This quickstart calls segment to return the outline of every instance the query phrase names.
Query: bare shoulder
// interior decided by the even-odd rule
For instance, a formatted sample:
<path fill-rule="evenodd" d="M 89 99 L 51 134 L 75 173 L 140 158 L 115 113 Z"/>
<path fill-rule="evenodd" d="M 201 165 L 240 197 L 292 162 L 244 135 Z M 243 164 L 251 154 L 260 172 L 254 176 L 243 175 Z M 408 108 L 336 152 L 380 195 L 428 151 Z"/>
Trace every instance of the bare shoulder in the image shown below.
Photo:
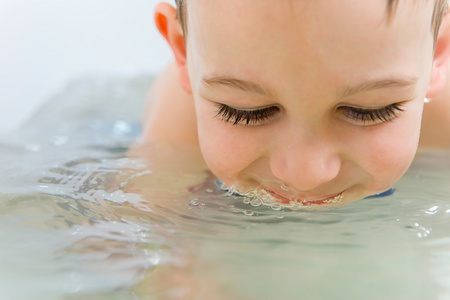
<path fill-rule="evenodd" d="M 184 91 L 178 81 L 175 64 L 171 64 L 158 76 L 149 91 L 142 122 L 143 126 L 143 137 L 144 141 L 163 141 L 178 144 L 198 144 L 196 121 L 194 101 L 192 96 Z"/>

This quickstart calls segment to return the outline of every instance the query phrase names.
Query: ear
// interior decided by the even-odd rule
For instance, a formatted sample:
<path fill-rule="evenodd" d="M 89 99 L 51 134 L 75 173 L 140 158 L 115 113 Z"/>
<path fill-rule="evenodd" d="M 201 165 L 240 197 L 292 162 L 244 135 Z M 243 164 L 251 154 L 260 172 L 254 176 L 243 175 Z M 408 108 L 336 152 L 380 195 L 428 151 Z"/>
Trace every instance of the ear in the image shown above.
<path fill-rule="evenodd" d="M 442 22 L 437 39 L 430 81 L 426 96 L 428 98 L 432 98 L 437 96 L 441 92 L 445 85 L 447 80 L 447 66 L 449 62 L 450 58 L 450 15 L 448 12 L 442 21 Z"/>
<path fill-rule="evenodd" d="M 177 68 L 179 81 L 183 89 L 190 94 L 192 93 L 191 85 L 189 79 L 187 67 L 187 60 L 185 42 L 181 26 L 178 19 L 176 17 L 176 8 L 167 3 L 158 3 L 155 8 L 154 17 L 155 23 L 161 35 L 165 38 L 172 50 L 174 55 Z"/>

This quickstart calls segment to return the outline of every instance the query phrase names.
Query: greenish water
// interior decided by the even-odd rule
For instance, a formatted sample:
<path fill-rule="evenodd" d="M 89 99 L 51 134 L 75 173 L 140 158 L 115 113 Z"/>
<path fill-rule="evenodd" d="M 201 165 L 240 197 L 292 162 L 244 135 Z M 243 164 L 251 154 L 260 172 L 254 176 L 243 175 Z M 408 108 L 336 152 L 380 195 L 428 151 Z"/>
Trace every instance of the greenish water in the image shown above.
<path fill-rule="evenodd" d="M 21 130 L 0 139 L 0 169 L 3 175 L 0 181 L 0 299 L 300 299 L 450 299 L 450 152 L 425 152 L 420 154 L 404 178 L 396 184 L 396 194 L 383 198 L 361 200 L 345 207 L 320 211 L 274 211 L 267 207 L 253 207 L 244 203 L 242 198 L 229 196 L 217 186 L 215 178 L 200 166 L 193 166 L 195 154 L 192 149 L 153 144 L 145 146 L 145 157 L 132 156 L 126 150 L 138 138 L 141 107 L 150 78 L 108 80 L 88 79 L 71 84 L 58 95 Z"/>

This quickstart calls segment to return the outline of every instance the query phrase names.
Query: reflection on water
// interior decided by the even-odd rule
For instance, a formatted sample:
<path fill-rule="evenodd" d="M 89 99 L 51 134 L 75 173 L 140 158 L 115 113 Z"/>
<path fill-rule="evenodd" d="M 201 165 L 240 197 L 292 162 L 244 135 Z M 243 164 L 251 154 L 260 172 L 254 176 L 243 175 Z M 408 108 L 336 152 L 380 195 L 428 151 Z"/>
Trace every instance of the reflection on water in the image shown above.
<path fill-rule="evenodd" d="M 155 144 L 146 145 L 130 154 L 127 147 L 138 137 L 137 114 L 149 79 L 142 78 L 129 81 L 83 81 L 69 87 L 25 128 L 13 136 L 4 137 L 0 149 L 0 160 L 3 177 L 0 181 L 0 299 L 315 299 L 450 299 L 450 153 L 421 153 L 408 174 L 396 185 L 396 194 L 385 198 L 361 200 L 342 208 L 314 211 L 273 210 L 265 206 L 255 207 L 240 197 L 229 196 L 219 188 L 214 177 L 205 170 L 195 150 Z M 79 107 L 65 111 L 64 104 L 68 102 Z"/>

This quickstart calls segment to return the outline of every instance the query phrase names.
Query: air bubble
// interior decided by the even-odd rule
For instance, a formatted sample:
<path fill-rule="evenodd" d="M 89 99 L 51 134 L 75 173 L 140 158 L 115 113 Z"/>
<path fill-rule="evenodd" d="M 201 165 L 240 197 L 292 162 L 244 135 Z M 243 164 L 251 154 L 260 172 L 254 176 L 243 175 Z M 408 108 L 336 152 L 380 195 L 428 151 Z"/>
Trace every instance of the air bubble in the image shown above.
<path fill-rule="evenodd" d="M 194 198 L 195 199 L 191 199 L 189 205 L 192 206 L 196 206 L 200 205 L 200 203 L 198 199 Z"/>
<path fill-rule="evenodd" d="M 252 200 L 251 198 L 250 205 L 256 207 L 257 207 L 262 205 L 262 201 L 261 200 L 257 198 L 253 198 Z"/>
<path fill-rule="evenodd" d="M 244 204 L 250 204 L 251 199 L 249 198 L 244 198 L 243 201 Z"/>
<path fill-rule="evenodd" d="M 428 209 L 429 210 L 424 212 L 427 214 L 432 215 L 438 213 L 439 210 L 439 206 L 434 206 Z"/>
<path fill-rule="evenodd" d="M 271 206 L 272 209 L 276 211 L 278 211 L 282 209 L 282 205 L 279 203 L 273 203 Z"/>
<path fill-rule="evenodd" d="M 242 212 L 247 216 L 253 216 L 256 214 L 254 212 L 249 210 L 246 210 Z"/>
<path fill-rule="evenodd" d="M 285 191 L 289 191 L 289 187 L 287 185 L 283 184 L 280 186 L 281 189 Z"/>
<path fill-rule="evenodd" d="M 205 190 L 207 191 L 205 192 L 209 193 L 213 193 L 215 191 L 211 188 L 209 188 Z"/>

